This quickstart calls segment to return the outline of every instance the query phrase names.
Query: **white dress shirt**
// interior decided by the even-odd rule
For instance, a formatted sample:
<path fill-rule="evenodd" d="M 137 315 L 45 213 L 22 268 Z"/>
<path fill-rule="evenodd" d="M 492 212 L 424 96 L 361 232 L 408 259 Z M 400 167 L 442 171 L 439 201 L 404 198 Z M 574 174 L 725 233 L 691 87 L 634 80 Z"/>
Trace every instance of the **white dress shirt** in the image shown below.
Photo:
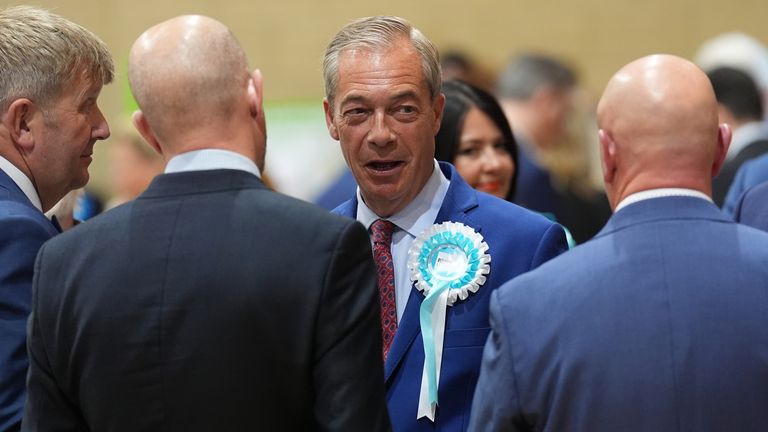
<path fill-rule="evenodd" d="M 701 198 L 710 202 L 713 202 L 711 198 L 702 192 L 696 190 L 683 188 L 658 188 L 637 192 L 625 197 L 617 206 L 614 213 L 629 205 L 645 200 L 657 198 L 676 196 L 684 196 Z"/>
<path fill-rule="evenodd" d="M 400 321 L 412 289 L 412 283 L 407 267 L 407 254 L 411 245 L 418 235 L 428 228 L 432 226 L 438 214 L 450 184 L 441 171 L 437 162 L 434 160 L 434 169 L 426 184 L 412 202 L 399 212 L 385 219 L 393 223 L 396 227 L 392 239 L 391 251 L 393 259 L 397 313 L 398 322 Z M 358 202 L 356 219 L 360 222 L 369 230 L 373 222 L 380 218 L 364 203 L 358 186 L 357 193 Z"/>
<path fill-rule="evenodd" d="M 38 194 L 32 182 L 27 176 L 8 160 L 1 156 L 0 157 L 0 170 L 4 171 L 16 184 L 35 207 L 42 212 L 42 205 Z"/>
<path fill-rule="evenodd" d="M 188 171 L 196 171 L 222 169 L 234 169 L 248 172 L 260 177 L 260 171 L 255 162 L 241 154 L 232 151 L 219 149 L 202 149 L 183 153 L 173 157 L 168 161 L 164 173 L 172 173 Z"/>

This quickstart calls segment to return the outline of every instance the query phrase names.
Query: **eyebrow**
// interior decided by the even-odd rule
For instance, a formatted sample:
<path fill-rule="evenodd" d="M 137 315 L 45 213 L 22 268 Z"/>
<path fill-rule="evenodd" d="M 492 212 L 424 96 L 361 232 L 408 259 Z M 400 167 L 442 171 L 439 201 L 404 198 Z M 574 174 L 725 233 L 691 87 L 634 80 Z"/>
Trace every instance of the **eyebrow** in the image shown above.
<path fill-rule="evenodd" d="M 403 100 L 404 99 L 410 99 L 408 98 L 418 99 L 418 95 L 414 91 L 410 90 L 404 90 L 390 97 L 389 100 L 390 102 Z M 361 103 L 367 101 L 367 98 L 361 95 L 356 94 L 352 94 L 347 96 L 340 102 L 339 106 L 342 106 L 348 103 L 352 103 L 356 102 Z"/>

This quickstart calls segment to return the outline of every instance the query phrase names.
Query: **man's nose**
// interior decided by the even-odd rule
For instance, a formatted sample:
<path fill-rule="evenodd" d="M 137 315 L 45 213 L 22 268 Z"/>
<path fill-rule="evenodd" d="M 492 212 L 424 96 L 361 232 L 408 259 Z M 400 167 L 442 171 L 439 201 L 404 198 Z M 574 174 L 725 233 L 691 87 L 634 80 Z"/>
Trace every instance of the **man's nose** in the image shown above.
<path fill-rule="evenodd" d="M 375 112 L 371 120 L 372 122 L 371 129 L 368 134 L 367 140 L 372 144 L 379 146 L 384 146 L 394 141 L 394 135 L 391 128 L 388 123 L 386 114 L 382 112 Z"/>

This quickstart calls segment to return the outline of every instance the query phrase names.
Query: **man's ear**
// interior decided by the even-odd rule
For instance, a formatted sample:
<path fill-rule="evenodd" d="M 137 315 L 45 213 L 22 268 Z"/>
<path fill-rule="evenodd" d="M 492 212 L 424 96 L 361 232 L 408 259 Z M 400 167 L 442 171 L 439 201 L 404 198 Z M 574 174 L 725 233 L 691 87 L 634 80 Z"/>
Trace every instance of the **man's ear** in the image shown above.
<path fill-rule="evenodd" d="M 263 77 L 261 72 L 259 69 L 255 69 L 248 82 L 248 87 L 247 91 L 249 107 L 251 115 L 256 119 L 259 115 L 263 115 Z"/>
<path fill-rule="evenodd" d="M 714 178 L 720 171 L 725 161 L 727 153 L 731 143 L 732 137 L 732 132 L 730 126 L 725 123 L 719 125 L 717 146 L 715 152 L 711 172 L 711 176 Z"/>
<path fill-rule="evenodd" d="M 433 108 L 435 116 L 435 124 L 433 132 L 433 136 L 438 134 L 442 120 L 443 113 L 446 99 L 444 94 L 441 91 L 436 98 L 433 104 Z"/>
<path fill-rule="evenodd" d="M 323 98 L 323 107 L 325 115 L 326 124 L 330 135 L 334 140 L 339 141 L 339 135 L 337 127 L 333 119 L 334 119 L 333 109 L 330 104 L 327 98 Z"/>
<path fill-rule="evenodd" d="M 36 113 L 41 115 L 40 121 L 45 121 L 42 118 L 42 113 L 38 107 L 30 100 L 26 98 L 21 98 L 13 101 L 9 106 L 2 118 L 3 126 L 8 130 L 12 140 L 24 153 L 28 153 L 33 150 L 35 143 L 35 139 L 31 125 L 33 121 L 33 117 Z"/>
<path fill-rule="evenodd" d="M 606 185 L 610 185 L 614 181 L 616 168 L 616 145 L 609 133 L 603 129 L 599 129 L 598 134 L 600 143 L 602 167 L 603 171 L 603 180 Z"/>
<path fill-rule="evenodd" d="M 147 143 L 158 153 L 163 156 L 163 151 L 154 133 L 148 123 L 145 117 L 141 111 L 135 111 L 132 116 L 132 121 L 134 126 Z"/>

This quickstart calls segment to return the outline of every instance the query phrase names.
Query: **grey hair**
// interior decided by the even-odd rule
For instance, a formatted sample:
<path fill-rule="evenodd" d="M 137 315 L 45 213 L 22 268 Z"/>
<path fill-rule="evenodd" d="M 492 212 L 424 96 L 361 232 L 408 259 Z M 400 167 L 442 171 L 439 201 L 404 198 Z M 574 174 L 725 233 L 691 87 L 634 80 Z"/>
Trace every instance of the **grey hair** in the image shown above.
<path fill-rule="evenodd" d="M 363 48 L 368 49 L 384 49 L 394 47 L 402 38 L 406 38 L 417 52 L 421 60 L 421 68 L 433 100 L 438 96 L 441 86 L 441 74 L 439 53 L 437 47 L 420 31 L 403 18 L 392 16 L 377 16 L 357 19 L 353 21 L 340 30 L 333 38 L 326 49 L 323 61 L 323 73 L 326 97 L 333 107 L 339 73 L 338 66 L 340 55 L 346 50 Z"/>
<path fill-rule="evenodd" d="M 568 66 L 556 59 L 545 55 L 531 54 L 524 54 L 512 60 L 500 75 L 497 82 L 496 91 L 498 97 L 524 100 L 528 100 L 539 88 L 547 86 L 559 89 L 565 89 L 573 87 L 576 82 L 575 74 Z"/>
<path fill-rule="evenodd" d="M 47 10 L 26 6 L 9 7 L 0 12 L 0 82 L 0 107 L 3 111 L 17 98 L 28 98 L 40 106 L 44 111 L 52 106 L 66 88 L 83 75 L 96 83 L 107 84 L 111 82 L 114 76 L 114 67 L 113 60 L 104 42 L 87 29 Z"/>

